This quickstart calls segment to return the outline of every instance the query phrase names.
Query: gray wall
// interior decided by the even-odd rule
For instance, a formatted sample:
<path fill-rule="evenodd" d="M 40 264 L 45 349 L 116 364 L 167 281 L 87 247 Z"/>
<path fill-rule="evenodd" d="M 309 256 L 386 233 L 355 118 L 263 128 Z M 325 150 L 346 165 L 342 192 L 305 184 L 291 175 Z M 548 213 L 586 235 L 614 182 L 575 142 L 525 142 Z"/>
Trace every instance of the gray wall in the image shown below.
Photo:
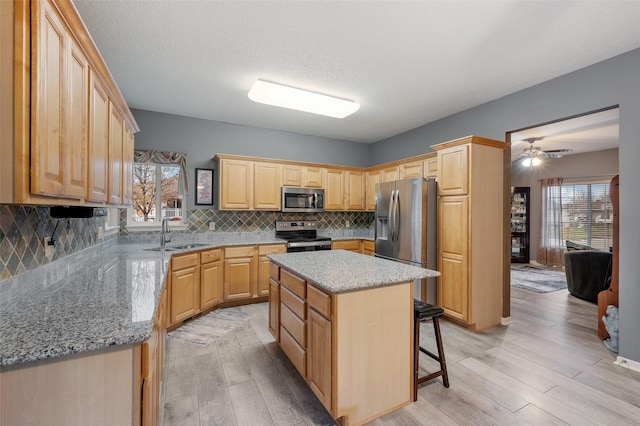
<path fill-rule="evenodd" d="M 188 154 L 188 175 L 192 186 L 196 168 L 214 168 L 213 156 L 217 153 L 242 155 L 339 165 L 366 167 L 370 164 L 370 145 L 351 142 L 232 124 L 182 116 L 132 109 L 133 114 L 140 128 L 140 132 L 135 135 L 135 148 L 140 150 L 151 149 L 183 152 Z M 191 194 L 188 198 L 187 208 L 195 208 L 194 198 Z"/>
<path fill-rule="evenodd" d="M 635 231 L 639 218 L 640 194 L 636 186 L 640 179 L 640 168 L 636 165 L 640 157 L 640 81 L 638 75 L 640 68 L 640 48 L 627 53 L 474 108 L 442 119 L 401 135 L 378 142 L 372 148 L 372 162 L 377 163 L 399 159 L 406 156 L 428 151 L 427 146 L 472 134 L 504 140 L 506 132 L 614 105 L 620 105 L 620 137 L 619 156 L 620 182 L 620 295 L 619 299 L 620 317 L 620 340 L 619 355 L 640 363 L 640 296 L 640 264 L 635 257 L 640 251 L 640 232 Z"/>
<path fill-rule="evenodd" d="M 587 176 L 617 175 L 619 170 L 618 161 L 618 149 L 610 149 L 603 151 L 569 155 L 559 159 L 546 159 L 541 166 L 531 169 L 514 164 L 511 171 L 511 186 L 519 186 L 530 187 L 530 259 L 535 261 L 540 233 L 540 219 L 541 197 L 540 179 L 557 177 L 570 178 L 577 178 Z M 611 179 L 603 176 L 602 180 L 609 181 Z"/>

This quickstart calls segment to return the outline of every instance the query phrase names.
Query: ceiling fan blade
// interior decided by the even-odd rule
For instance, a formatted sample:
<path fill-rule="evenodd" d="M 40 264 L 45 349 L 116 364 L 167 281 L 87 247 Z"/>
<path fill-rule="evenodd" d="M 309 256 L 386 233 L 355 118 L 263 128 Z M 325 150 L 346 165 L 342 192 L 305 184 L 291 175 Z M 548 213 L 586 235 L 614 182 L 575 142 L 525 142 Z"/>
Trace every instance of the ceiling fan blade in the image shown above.
<path fill-rule="evenodd" d="M 550 152 L 544 152 L 540 154 L 539 153 L 539 157 L 546 158 L 550 158 L 555 159 L 562 158 L 563 156 L 562 154 Z"/>
<path fill-rule="evenodd" d="M 556 153 L 571 152 L 574 150 L 572 149 L 558 149 L 554 150 L 548 150 L 542 151 L 545 153 Z"/>

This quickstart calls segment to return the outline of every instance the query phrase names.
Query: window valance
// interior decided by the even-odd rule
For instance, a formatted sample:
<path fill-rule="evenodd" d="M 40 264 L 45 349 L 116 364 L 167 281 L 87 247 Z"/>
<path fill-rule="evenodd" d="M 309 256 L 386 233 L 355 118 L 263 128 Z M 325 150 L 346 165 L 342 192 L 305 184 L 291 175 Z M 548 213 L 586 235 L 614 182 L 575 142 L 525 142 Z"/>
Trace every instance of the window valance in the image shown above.
<path fill-rule="evenodd" d="M 144 151 L 136 150 L 134 153 L 134 162 L 141 163 L 159 165 L 171 165 L 180 167 L 178 188 L 180 194 L 184 195 L 188 194 L 188 182 L 186 160 L 187 155 L 183 153 L 153 150 L 148 150 Z"/>

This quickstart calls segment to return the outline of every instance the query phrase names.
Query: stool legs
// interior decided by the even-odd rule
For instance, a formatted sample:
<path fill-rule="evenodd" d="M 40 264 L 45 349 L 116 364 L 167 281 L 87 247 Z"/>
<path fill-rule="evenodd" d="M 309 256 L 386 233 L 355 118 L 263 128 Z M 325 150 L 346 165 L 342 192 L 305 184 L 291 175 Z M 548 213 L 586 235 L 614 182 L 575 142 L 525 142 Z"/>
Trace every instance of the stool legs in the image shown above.
<path fill-rule="evenodd" d="M 425 349 L 420 346 L 420 320 L 416 317 L 414 329 L 414 401 L 417 401 L 418 385 L 425 382 L 441 376 L 443 380 L 443 384 L 447 389 L 449 385 L 448 377 L 439 323 L 439 317 L 432 317 L 438 353 L 438 356 Z M 418 377 L 419 373 L 419 355 L 420 351 L 424 353 L 440 363 L 440 370 L 423 377 Z"/>

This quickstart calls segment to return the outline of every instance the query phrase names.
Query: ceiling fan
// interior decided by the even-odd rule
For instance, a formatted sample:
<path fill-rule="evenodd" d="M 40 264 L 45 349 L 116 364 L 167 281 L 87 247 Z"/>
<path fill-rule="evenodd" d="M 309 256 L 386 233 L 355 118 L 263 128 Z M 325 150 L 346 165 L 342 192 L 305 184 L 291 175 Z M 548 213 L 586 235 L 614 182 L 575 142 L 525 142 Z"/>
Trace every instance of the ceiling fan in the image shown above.
<path fill-rule="evenodd" d="M 550 158 L 554 159 L 561 158 L 564 153 L 570 152 L 574 150 L 568 148 L 552 150 L 543 150 L 539 147 L 533 145 L 535 142 L 544 139 L 541 137 L 534 137 L 522 139 L 530 144 L 530 146 L 524 149 L 520 156 L 522 159 L 521 163 L 523 166 L 532 168 L 540 164 L 542 158 Z"/>

